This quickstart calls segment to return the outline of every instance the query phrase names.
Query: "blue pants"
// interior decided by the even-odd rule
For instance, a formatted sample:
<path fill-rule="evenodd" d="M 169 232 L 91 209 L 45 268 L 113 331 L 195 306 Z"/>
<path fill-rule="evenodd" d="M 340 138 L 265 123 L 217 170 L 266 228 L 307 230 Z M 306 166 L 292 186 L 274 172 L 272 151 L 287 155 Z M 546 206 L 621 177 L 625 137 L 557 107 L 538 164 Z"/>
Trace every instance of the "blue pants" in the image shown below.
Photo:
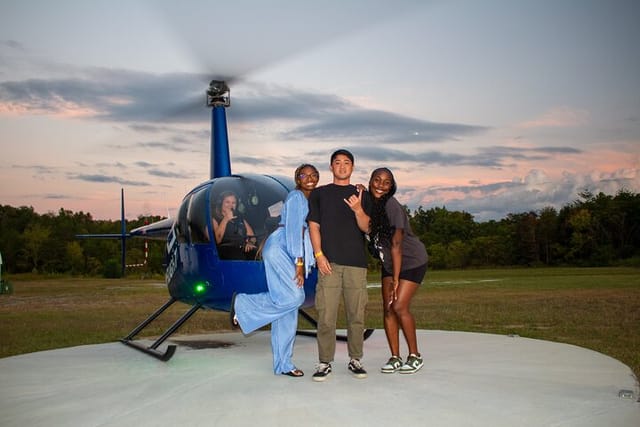
<path fill-rule="evenodd" d="M 304 288 L 299 288 L 294 280 L 295 272 L 294 260 L 288 255 L 284 246 L 284 234 L 278 229 L 269 237 L 263 249 L 263 256 L 268 287 L 268 292 L 256 294 L 237 294 L 235 302 L 235 309 L 238 322 L 244 334 L 248 334 L 266 325 L 271 323 L 271 342 L 273 354 L 273 369 L 275 374 L 285 373 L 295 368 L 292 359 L 298 319 L 298 309 L 303 304 L 305 297 Z"/>

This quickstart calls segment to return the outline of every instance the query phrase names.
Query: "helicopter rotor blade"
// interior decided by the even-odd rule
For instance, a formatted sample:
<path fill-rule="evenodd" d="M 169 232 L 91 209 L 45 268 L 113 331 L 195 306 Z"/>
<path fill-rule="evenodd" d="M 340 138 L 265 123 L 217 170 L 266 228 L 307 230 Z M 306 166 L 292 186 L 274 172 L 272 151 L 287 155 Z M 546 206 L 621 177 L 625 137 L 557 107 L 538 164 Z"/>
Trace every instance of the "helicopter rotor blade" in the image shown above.
<path fill-rule="evenodd" d="M 236 84 L 259 71 L 278 64 L 292 58 L 329 45 L 355 33 L 371 27 L 378 23 L 392 19 L 423 4 L 415 0 L 401 0 L 391 3 L 385 0 L 329 0 L 322 2 L 301 2 L 297 0 L 278 0 L 274 2 L 259 2 L 244 0 L 223 3 L 200 0 L 194 0 L 187 3 L 198 13 L 186 12 L 184 3 L 165 0 L 153 6 L 161 20 L 184 48 L 197 70 L 208 78 L 204 83 L 214 80 L 221 80 L 231 84 Z"/>

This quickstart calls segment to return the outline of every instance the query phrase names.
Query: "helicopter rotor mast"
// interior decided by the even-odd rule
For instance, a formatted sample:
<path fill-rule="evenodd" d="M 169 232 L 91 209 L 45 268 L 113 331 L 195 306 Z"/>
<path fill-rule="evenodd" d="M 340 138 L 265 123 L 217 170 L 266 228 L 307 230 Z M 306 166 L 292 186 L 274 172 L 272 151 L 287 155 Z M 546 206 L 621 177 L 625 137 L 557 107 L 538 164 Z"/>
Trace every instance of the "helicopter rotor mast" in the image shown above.
<path fill-rule="evenodd" d="M 231 176 L 230 159 L 226 114 L 225 108 L 230 105 L 230 90 L 226 82 L 222 80 L 212 80 L 206 93 L 207 102 L 207 106 L 212 108 L 211 128 L 210 169 L 210 179 L 227 176 Z"/>

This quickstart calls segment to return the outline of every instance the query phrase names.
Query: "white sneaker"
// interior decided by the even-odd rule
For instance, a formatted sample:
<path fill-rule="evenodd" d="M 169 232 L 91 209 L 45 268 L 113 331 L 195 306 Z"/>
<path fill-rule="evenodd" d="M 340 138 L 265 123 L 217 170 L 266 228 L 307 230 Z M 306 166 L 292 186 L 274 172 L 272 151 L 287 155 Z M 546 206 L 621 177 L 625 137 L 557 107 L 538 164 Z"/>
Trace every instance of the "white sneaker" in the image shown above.
<path fill-rule="evenodd" d="M 424 363 L 421 355 L 410 354 L 407 359 L 406 363 L 398 370 L 402 374 L 412 374 L 416 372 L 421 369 Z"/>
<path fill-rule="evenodd" d="M 403 365 L 402 359 L 400 357 L 396 356 L 392 356 L 387 362 L 384 366 L 381 367 L 381 372 L 384 373 L 394 373 L 400 369 Z"/>

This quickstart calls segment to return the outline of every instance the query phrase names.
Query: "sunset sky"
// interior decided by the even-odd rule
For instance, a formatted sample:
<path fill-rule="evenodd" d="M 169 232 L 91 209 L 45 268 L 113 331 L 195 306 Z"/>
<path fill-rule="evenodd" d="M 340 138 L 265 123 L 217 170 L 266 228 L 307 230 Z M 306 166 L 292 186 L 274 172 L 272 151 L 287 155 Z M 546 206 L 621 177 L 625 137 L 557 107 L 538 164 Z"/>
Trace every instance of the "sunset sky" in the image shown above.
<path fill-rule="evenodd" d="M 397 198 L 412 209 L 439 207 L 470 212 L 478 222 L 570 203 L 584 190 L 615 195 L 621 188 L 640 193 L 640 2 L 636 0 L 498 0 L 400 1 L 358 0 L 299 1 L 109 0 L 0 0 L 0 205 L 31 206 L 39 213 L 67 210 L 89 212 L 98 219 L 118 219 L 120 188 L 125 188 L 127 218 L 143 215 L 174 215 L 181 198 L 192 188 L 209 177 L 210 110 L 203 105 L 208 81 L 219 76 L 233 77 L 228 115 L 232 171 L 288 175 L 302 162 L 314 163 L 321 171 L 321 184 L 330 182 L 329 155 L 336 148 L 348 148 L 356 155 L 354 182 L 367 182 L 372 168 L 386 166 L 394 171 L 399 187 Z"/>

